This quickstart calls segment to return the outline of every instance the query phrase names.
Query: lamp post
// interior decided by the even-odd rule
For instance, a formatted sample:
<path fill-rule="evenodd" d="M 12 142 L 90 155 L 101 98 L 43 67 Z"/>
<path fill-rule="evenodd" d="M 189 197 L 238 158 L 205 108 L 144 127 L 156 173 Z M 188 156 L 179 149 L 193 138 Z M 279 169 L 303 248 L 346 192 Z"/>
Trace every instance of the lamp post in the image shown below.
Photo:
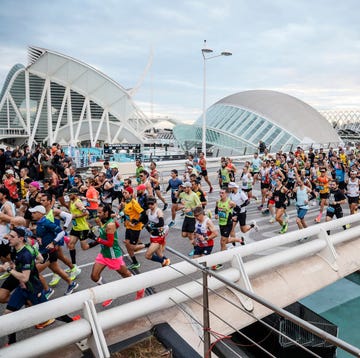
<path fill-rule="evenodd" d="M 221 54 L 213 55 L 209 55 L 213 53 L 213 50 L 206 47 L 206 40 L 204 40 L 204 46 L 202 50 L 201 50 L 203 58 L 203 111 L 202 132 L 202 151 L 206 157 L 206 62 L 207 60 L 222 56 L 230 56 L 233 54 L 230 52 L 226 52 L 226 51 L 219 53 Z"/>

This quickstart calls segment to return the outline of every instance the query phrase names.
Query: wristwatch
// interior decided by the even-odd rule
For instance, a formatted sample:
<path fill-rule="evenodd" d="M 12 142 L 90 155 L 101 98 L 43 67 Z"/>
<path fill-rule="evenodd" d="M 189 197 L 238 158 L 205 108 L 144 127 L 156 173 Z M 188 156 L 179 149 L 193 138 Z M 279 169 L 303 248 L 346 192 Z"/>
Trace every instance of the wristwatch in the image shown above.
<path fill-rule="evenodd" d="M 12 269 L 10 266 L 5 270 L 9 273 L 10 273 Z"/>

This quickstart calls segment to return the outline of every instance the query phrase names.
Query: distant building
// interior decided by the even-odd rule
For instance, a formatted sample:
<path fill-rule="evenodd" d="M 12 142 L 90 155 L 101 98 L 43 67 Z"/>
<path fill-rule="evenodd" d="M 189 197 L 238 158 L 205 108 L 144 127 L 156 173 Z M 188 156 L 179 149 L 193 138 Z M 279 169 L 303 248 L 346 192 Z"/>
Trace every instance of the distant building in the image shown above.
<path fill-rule="evenodd" d="M 220 155 L 243 154 L 245 150 L 252 151 L 257 150 L 260 140 L 264 141 L 267 147 L 272 151 L 282 150 L 289 151 L 299 145 L 321 144 L 326 145 L 330 143 L 335 146 L 342 142 L 332 126 L 319 112 L 299 99 L 280 92 L 265 90 L 252 90 L 234 94 L 224 98 L 212 105 L 206 112 L 206 140 L 207 148 L 216 151 Z M 202 115 L 194 125 L 178 125 L 173 128 L 174 136 L 184 150 L 190 150 L 201 147 L 202 133 Z"/>
<path fill-rule="evenodd" d="M 144 132 L 153 126 L 152 121 L 148 119 L 132 100 L 130 92 L 98 70 L 82 62 L 65 55 L 46 49 L 34 47 L 29 47 L 29 63 L 28 68 L 18 64 L 11 69 L 5 81 L 4 86 L 0 94 L 0 140 L 13 144 L 21 144 L 27 141 L 30 146 L 36 143 L 46 142 L 50 144 L 57 142 L 62 144 L 75 145 L 82 143 L 95 147 L 98 142 L 115 143 L 143 143 L 145 138 Z"/>

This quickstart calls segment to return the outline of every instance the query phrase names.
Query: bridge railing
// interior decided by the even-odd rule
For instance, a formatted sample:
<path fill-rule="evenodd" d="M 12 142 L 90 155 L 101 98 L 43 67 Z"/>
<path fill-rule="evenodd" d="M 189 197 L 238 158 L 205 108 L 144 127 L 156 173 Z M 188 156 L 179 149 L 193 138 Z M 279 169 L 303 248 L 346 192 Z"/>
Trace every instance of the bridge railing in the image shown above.
<path fill-rule="evenodd" d="M 335 272 L 338 268 L 335 246 L 346 241 L 358 238 L 360 219 L 360 213 L 339 219 L 243 246 L 206 256 L 206 262 L 209 267 L 217 264 L 230 263 L 231 267 L 222 271 L 221 275 L 203 268 L 200 263 L 204 258 L 195 259 L 190 262 L 183 261 L 170 266 L 91 288 L 13 313 L 0 317 L 0 337 L 28 328 L 52 318 L 82 310 L 84 318 L 46 331 L 4 348 L 0 349 L 0 356 L 13 357 L 37 357 L 88 338 L 90 345 L 98 357 L 109 357 L 104 331 L 121 325 L 155 312 L 160 311 L 202 295 L 203 289 L 199 282 L 189 282 L 146 297 L 141 300 L 127 303 L 102 312 L 96 312 L 95 305 L 111 298 L 113 299 L 127 295 L 145 287 L 151 287 L 167 283 L 171 284 L 177 279 L 193 275 L 200 270 L 205 270 L 210 276 L 208 286 L 210 290 L 217 290 L 223 287 L 230 287 L 265 306 L 337 346 L 356 356 L 360 356 L 360 350 L 343 341 L 324 332 L 302 320 L 266 301 L 249 290 L 242 289 L 236 282 L 241 278 L 245 283 L 264 272 L 285 264 L 296 261 L 315 254 L 322 257 Z M 300 245 L 284 248 L 285 245 L 292 244 L 303 238 L 309 238 Z M 352 228 L 343 231 L 342 227 L 347 224 L 353 224 Z M 342 230 L 328 236 L 327 230 L 338 230 Z M 244 301 L 244 305 L 250 312 L 252 308 Z M 263 254 L 253 259 L 248 257 L 256 254 Z M 268 250 L 272 251 L 267 255 L 263 255 Z M 243 258 L 248 258 L 247 262 L 243 262 Z"/>

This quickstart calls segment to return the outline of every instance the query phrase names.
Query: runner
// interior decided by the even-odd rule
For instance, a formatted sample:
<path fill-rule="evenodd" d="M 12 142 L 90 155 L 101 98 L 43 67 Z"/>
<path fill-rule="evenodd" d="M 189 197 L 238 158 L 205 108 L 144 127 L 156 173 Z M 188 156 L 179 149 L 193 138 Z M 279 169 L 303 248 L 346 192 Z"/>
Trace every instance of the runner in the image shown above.
<path fill-rule="evenodd" d="M 140 233 L 144 225 L 147 221 L 146 213 L 140 205 L 133 197 L 133 190 L 131 187 L 127 187 L 123 192 L 124 200 L 124 205 L 123 209 L 124 215 L 124 224 L 126 229 L 125 234 L 125 242 L 126 248 L 132 263 L 128 268 L 131 269 L 136 269 L 140 268 L 140 264 L 137 260 L 135 256 L 136 245 L 138 244 Z"/>
<path fill-rule="evenodd" d="M 213 188 L 211 183 L 208 177 L 207 164 L 204 152 L 200 152 L 199 155 L 199 159 L 198 163 L 201 169 L 200 176 L 204 178 L 205 182 L 209 185 L 209 193 L 211 193 L 213 192 Z"/>
<path fill-rule="evenodd" d="M 9 299 L 4 314 L 8 314 L 20 310 L 28 301 L 33 305 L 39 304 L 47 301 L 47 300 L 43 292 L 43 287 L 39 278 L 39 274 L 36 267 L 35 262 L 36 257 L 32 251 L 28 249 L 24 242 L 25 232 L 23 229 L 15 228 L 8 233 L 9 245 L 15 249 L 15 254 L 11 263 L 7 262 L 0 266 L 0 271 L 5 271 L 13 277 L 13 281 L 18 283 Z M 8 344 L 12 344 L 16 342 L 16 333 L 11 333 L 8 338 Z M 48 326 L 56 320 L 52 319 L 46 322 Z"/>
<path fill-rule="evenodd" d="M 201 203 L 199 197 L 192 190 L 192 184 L 189 182 L 185 182 L 180 186 L 180 190 L 176 194 L 184 208 L 183 207 L 183 211 L 185 215 L 182 227 L 182 237 L 185 238 L 187 237 L 192 245 L 194 245 L 194 240 L 195 220 L 194 216 L 193 211 L 196 207 L 201 207 Z M 191 257 L 194 253 L 193 249 L 189 254 Z"/>
<path fill-rule="evenodd" d="M 231 237 L 235 237 L 235 232 L 236 224 L 239 223 L 240 229 L 243 234 L 247 233 L 252 229 L 258 232 L 259 228 L 254 220 L 251 221 L 250 225 L 246 225 L 246 207 L 250 201 L 247 195 L 243 190 L 239 190 L 239 186 L 234 182 L 230 182 L 229 185 L 230 194 L 229 197 L 230 201 L 235 203 L 237 205 L 234 207 L 232 219 L 233 221 L 232 228 L 230 234 Z M 246 243 L 244 237 L 241 237 L 240 244 L 243 245 Z"/>
<path fill-rule="evenodd" d="M 286 212 L 287 203 L 287 199 L 286 195 L 288 191 L 282 182 L 282 178 L 278 177 L 275 181 L 276 185 L 274 189 L 273 195 L 273 199 L 275 203 L 275 209 L 276 213 L 275 220 L 280 224 L 281 228 L 280 232 L 278 233 L 282 234 L 286 233 L 288 229 L 288 222 L 285 220 L 283 218 Z"/>
<path fill-rule="evenodd" d="M 96 221 L 100 228 L 98 237 L 94 237 L 96 242 L 101 245 L 101 251 L 97 256 L 91 272 L 91 278 L 96 284 L 101 285 L 105 283 L 105 281 L 101 275 L 102 271 L 107 267 L 111 270 L 115 270 L 124 278 L 133 276 L 126 266 L 123 259 L 123 254 L 118 241 L 117 230 L 119 225 L 112 217 L 113 212 L 110 205 L 106 204 L 100 204 L 97 210 L 98 212 Z M 145 290 L 143 289 L 137 292 L 136 299 L 140 299 L 144 296 Z M 103 308 L 109 306 L 113 301 L 111 298 L 102 303 Z"/>
<path fill-rule="evenodd" d="M 360 182 L 358 177 L 357 176 L 357 171 L 355 170 L 351 170 L 350 175 L 351 176 L 347 179 L 346 186 L 346 195 L 347 195 L 350 212 L 351 215 L 356 213 L 358 209 L 359 201 L 359 188 Z"/>
<path fill-rule="evenodd" d="M 341 189 L 339 189 L 338 184 L 335 180 L 331 180 L 329 184 L 330 184 L 329 196 L 328 201 L 328 205 L 326 213 L 326 222 L 331 221 L 334 217 L 339 218 L 343 217 L 343 211 L 341 205 L 346 203 L 346 198 Z M 342 229 L 346 230 L 346 225 L 344 225 Z M 330 230 L 327 230 L 328 235 L 330 235 Z"/>
<path fill-rule="evenodd" d="M 296 222 L 298 226 L 299 230 L 307 227 L 307 225 L 305 221 L 305 217 L 309 208 L 308 204 L 309 202 L 309 194 L 310 196 L 312 189 L 307 186 L 304 184 L 304 180 L 300 177 L 298 175 L 294 188 L 294 192 L 296 195 L 296 203 L 297 215 Z"/>
<path fill-rule="evenodd" d="M 31 212 L 36 223 L 36 235 L 39 246 L 39 250 L 45 261 L 41 264 L 37 264 L 37 270 L 41 273 L 47 266 L 53 272 L 59 275 L 63 280 L 67 282 L 68 287 L 64 294 L 69 296 L 79 286 L 77 282 L 72 280 L 58 264 L 57 259 L 58 259 L 56 247 L 64 237 L 65 233 L 60 227 L 45 217 L 46 211 L 45 206 L 39 205 L 29 210 Z M 49 291 L 46 282 L 42 281 L 46 291 Z"/>
<path fill-rule="evenodd" d="M 167 209 L 168 205 L 165 200 L 161 193 L 160 184 L 160 179 L 159 174 L 156 168 L 156 163 L 152 161 L 149 166 L 149 167 L 151 171 L 149 175 L 149 179 L 151 183 L 153 190 L 154 196 L 157 195 L 158 197 L 163 203 L 164 204 L 163 209 L 165 211 Z"/>
<path fill-rule="evenodd" d="M 147 203 L 149 207 L 147 211 L 148 221 L 145 227 L 150 234 L 150 245 L 147 250 L 145 254 L 145 258 L 159 263 L 164 267 L 170 265 L 170 259 L 164 256 L 164 252 L 166 243 L 166 237 L 169 230 L 168 226 L 164 226 L 164 216 L 163 211 L 157 206 L 156 197 L 148 197 Z"/>
<path fill-rule="evenodd" d="M 178 171 L 174 168 L 171 172 L 171 177 L 168 182 L 168 186 L 166 190 L 167 193 L 170 189 L 171 191 L 171 200 L 172 204 L 171 211 L 171 220 L 168 226 L 171 227 L 175 225 L 176 212 L 180 209 L 179 201 L 176 195 L 178 191 L 180 186 L 182 185 L 182 181 L 178 178 Z"/>
<path fill-rule="evenodd" d="M 216 202 L 215 213 L 215 217 L 218 221 L 220 230 L 221 238 L 220 244 L 221 248 L 221 252 L 227 249 L 227 243 L 243 242 L 241 238 L 236 238 L 235 236 L 229 237 L 233 227 L 232 215 L 232 211 L 236 206 L 236 204 L 228 198 L 227 193 L 224 189 L 221 189 L 219 193 L 221 199 Z"/>
<path fill-rule="evenodd" d="M 314 221 L 318 223 L 320 223 L 323 213 L 324 208 L 329 197 L 329 183 L 330 179 L 327 175 L 327 171 L 325 167 L 320 168 L 320 176 L 318 176 L 316 180 L 317 188 L 319 192 L 320 202 L 320 210 L 318 215 L 315 219 Z"/>
<path fill-rule="evenodd" d="M 195 243 L 194 250 L 194 254 L 193 258 L 197 258 L 202 256 L 211 254 L 214 246 L 214 239 L 218 236 L 218 232 L 216 229 L 214 224 L 209 217 L 206 216 L 203 208 L 197 207 L 194 210 L 194 216 L 196 220 L 195 225 L 195 232 L 194 237 Z M 220 263 L 211 267 L 212 270 L 218 270 L 223 267 Z"/>
<path fill-rule="evenodd" d="M 75 188 L 71 188 L 68 192 L 69 197 L 70 201 L 69 202 L 70 213 L 72 214 L 72 228 L 70 232 L 70 241 L 68 245 L 69 250 L 72 264 L 77 268 L 76 261 L 76 252 L 75 245 L 79 239 L 82 250 L 86 250 L 90 248 L 86 240 L 88 236 L 89 232 L 89 225 L 87 221 L 87 217 L 89 214 L 79 196 L 79 191 Z"/>

